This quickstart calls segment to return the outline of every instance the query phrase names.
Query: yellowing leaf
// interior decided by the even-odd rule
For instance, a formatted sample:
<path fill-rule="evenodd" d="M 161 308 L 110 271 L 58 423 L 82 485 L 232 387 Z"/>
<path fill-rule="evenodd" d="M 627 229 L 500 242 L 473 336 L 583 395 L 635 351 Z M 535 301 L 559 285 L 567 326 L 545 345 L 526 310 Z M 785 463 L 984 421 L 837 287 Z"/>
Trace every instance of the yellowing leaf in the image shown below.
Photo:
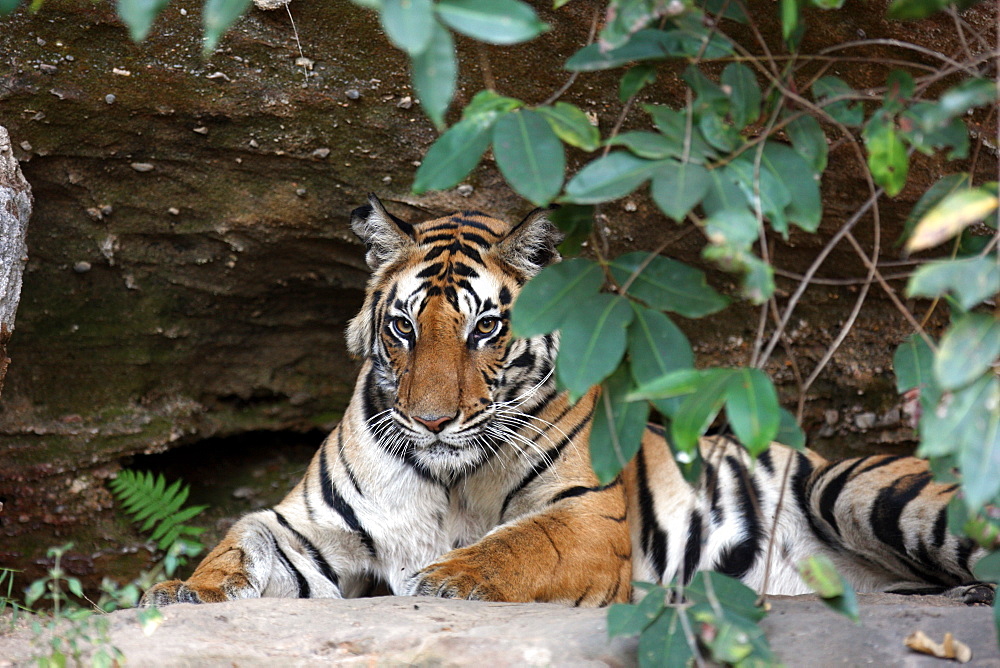
<path fill-rule="evenodd" d="M 918 223 L 906 245 L 908 252 L 914 252 L 933 247 L 956 235 L 969 225 L 984 218 L 998 207 L 998 197 L 984 188 L 957 191 L 949 195 L 927 213 Z"/>

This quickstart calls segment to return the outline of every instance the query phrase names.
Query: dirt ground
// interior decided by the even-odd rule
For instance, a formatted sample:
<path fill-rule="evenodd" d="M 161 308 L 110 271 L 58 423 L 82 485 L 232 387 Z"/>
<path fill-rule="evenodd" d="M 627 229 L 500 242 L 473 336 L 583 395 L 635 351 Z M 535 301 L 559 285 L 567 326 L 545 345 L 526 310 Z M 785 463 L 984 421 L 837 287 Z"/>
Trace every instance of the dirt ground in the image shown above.
<path fill-rule="evenodd" d="M 424 598 L 385 597 L 349 600 L 293 600 L 261 599 L 200 606 L 185 604 L 164 608 L 164 622 L 150 638 L 142 635 L 134 609 L 111 614 L 111 642 L 123 652 L 129 666 L 253 666 L 374 665 L 465 666 L 636 666 L 636 638 L 607 638 L 604 610 L 566 608 L 547 604 L 492 604 Z M 785 666 L 896 666 L 945 667 L 953 662 L 917 654 L 905 648 L 902 640 L 917 629 L 939 642 L 948 631 L 973 649 L 972 666 L 1000 666 L 1000 656 L 989 607 L 968 607 L 940 597 L 904 597 L 880 594 L 860 596 L 862 624 L 856 625 L 828 610 L 814 597 L 779 597 L 771 599 L 772 610 L 763 623 L 773 648 Z M 0 631 L 0 667 L 31 665 L 33 634 L 27 621 L 12 629 L 5 623 Z"/>

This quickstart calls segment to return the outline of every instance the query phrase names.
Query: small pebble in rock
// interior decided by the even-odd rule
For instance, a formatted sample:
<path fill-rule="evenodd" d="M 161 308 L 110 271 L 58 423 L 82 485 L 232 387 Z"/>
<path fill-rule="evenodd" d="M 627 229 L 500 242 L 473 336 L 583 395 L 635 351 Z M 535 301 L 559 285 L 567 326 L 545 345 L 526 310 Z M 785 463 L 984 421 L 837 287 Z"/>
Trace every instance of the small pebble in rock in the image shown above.
<path fill-rule="evenodd" d="M 199 127 L 192 128 L 194 132 L 199 134 L 206 135 L 210 132 L 208 128 L 203 126 L 199 126 Z"/>
<path fill-rule="evenodd" d="M 403 109 L 411 109 L 413 102 L 411 96 L 405 96 L 398 101 L 396 107 Z"/>
<path fill-rule="evenodd" d="M 179 13 L 183 16 L 187 16 L 187 11 L 185 8 L 181 8 L 179 11 Z"/>
<path fill-rule="evenodd" d="M 113 207 L 108 204 L 104 204 L 106 205 L 101 205 L 100 210 L 104 217 L 110 216 L 113 212 Z"/>
<path fill-rule="evenodd" d="M 71 62 L 75 61 L 75 57 L 71 55 L 66 55 L 65 58 L 66 61 Z"/>
<path fill-rule="evenodd" d="M 174 207 L 170 207 L 169 209 L 168 207 L 168 213 L 174 216 L 175 216 L 179 215 L 180 211 L 178 208 Z"/>
<path fill-rule="evenodd" d="M 227 81 L 231 81 L 230 77 L 229 77 L 224 73 L 220 71 L 217 71 L 209 75 L 205 78 L 212 80 L 221 79 Z"/>
<path fill-rule="evenodd" d="M 248 143 L 248 145 L 252 148 L 259 148 L 259 143 L 254 139 L 250 139 Z"/>
<path fill-rule="evenodd" d="M 457 187 L 457 191 L 460 196 L 467 197 L 471 196 L 474 190 L 473 186 L 466 184 L 462 184 Z"/>
<path fill-rule="evenodd" d="M 153 164 L 147 163 L 135 162 L 130 165 L 133 170 L 143 173 L 152 171 L 154 168 Z"/>
<path fill-rule="evenodd" d="M 57 72 L 58 68 L 54 65 L 49 64 L 45 63 L 39 64 L 39 69 L 44 72 L 48 74 L 53 74 Z"/>
<path fill-rule="evenodd" d="M 30 152 L 32 149 L 32 145 L 27 141 L 22 141 L 19 145 L 21 149 L 25 151 L 26 152 Z"/>
<path fill-rule="evenodd" d="M 301 197 L 305 197 L 305 196 L 307 192 L 305 188 L 297 188 L 295 192 L 297 196 Z"/>
<path fill-rule="evenodd" d="M 43 38 L 39 37 L 36 38 L 36 43 L 40 46 L 45 46 L 47 42 Z"/>
<path fill-rule="evenodd" d="M 91 219 L 96 222 L 103 220 L 103 215 L 100 210 L 96 207 L 91 207 L 86 209 L 86 212 Z"/>
<path fill-rule="evenodd" d="M 81 274 L 89 272 L 93 266 L 89 262 L 85 261 L 80 261 L 75 263 L 73 268 L 74 272 Z"/>
<path fill-rule="evenodd" d="M 109 105 L 114 104 L 116 101 L 116 96 L 113 94 L 108 94 L 104 97 L 104 101 Z"/>
<path fill-rule="evenodd" d="M 625 211 L 630 212 L 634 212 L 637 210 L 637 206 L 634 202 L 630 201 L 626 201 L 624 204 Z"/>
<path fill-rule="evenodd" d="M 330 155 L 331 151 L 329 148 L 324 147 L 315 149 L 312 153 L 312 156 L 319 159 L 325 159 Z"/>
<path fill-rule="evenodd" d="M 356 100 L 360 98 L 361 94 L 357 89 L 349 89 L 345 91 L 345 95 L 352 100 Z"/>
<path fill-rule="evenodd" d="M 392 182 L 392 177 L 390 176 L 386 176 L 382 178 L 382 182 L 386 184 L 388 184 Z"/>

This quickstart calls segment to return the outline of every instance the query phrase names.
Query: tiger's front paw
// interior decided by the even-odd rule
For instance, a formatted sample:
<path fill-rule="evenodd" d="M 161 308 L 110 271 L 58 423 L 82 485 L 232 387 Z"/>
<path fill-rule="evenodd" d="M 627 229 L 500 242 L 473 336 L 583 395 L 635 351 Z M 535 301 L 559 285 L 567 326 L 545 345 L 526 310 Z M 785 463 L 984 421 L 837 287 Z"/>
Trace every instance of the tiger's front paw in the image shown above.
<path fill-rule="evenodd" d="M 410 577 L 405 588 L 405 595 L 423 595 L 445 598 L 488 601 L 503 601 L 508 600 L 491 583 L 488 575 L 465 560 L 453 559 L 433 564 L 427 567 Z"/>
<path fill-rule="evenodd" d="M 228 599 L 220 589 L 200 587 L 195 588 L 179 580 L 172 580 L 156 584 L 144 593 L 139 603 L 139 607 L 160 607 L 176 603 L 201 603 L 220 602 Z"/>

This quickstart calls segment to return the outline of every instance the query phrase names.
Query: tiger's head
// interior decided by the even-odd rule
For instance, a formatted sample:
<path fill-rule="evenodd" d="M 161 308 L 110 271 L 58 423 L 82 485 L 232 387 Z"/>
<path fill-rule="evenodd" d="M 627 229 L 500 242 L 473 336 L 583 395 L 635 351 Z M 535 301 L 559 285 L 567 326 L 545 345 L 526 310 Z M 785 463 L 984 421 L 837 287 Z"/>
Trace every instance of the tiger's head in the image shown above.
<path fill-rule="evenodd" d="M 561 235 L 539 208 L 515 226 L 477 212 L 464 212 L 412 225 L 388 213 L 376 196 L 369 195 L 369 204 L 352 212 L 352 228 L 367 246 L 366 260 L 372 271 L 364 306 L 348 327 L 348 346 L 352 353 L 369 361 L 366 416 L 370 430 L 385 448 L 434 476 L 446 479 L 479 467 L 497 451 L 497 443 L 516 440 L 515 431 L 528 421 L 523 415 L 542 400 L 540 389 L 549 383 L 557 345 L 552 335 L 521 340 L 511 337 L 510 312 L 521 285 L 547 265 L 560 259 L 556 247 Z"/>

